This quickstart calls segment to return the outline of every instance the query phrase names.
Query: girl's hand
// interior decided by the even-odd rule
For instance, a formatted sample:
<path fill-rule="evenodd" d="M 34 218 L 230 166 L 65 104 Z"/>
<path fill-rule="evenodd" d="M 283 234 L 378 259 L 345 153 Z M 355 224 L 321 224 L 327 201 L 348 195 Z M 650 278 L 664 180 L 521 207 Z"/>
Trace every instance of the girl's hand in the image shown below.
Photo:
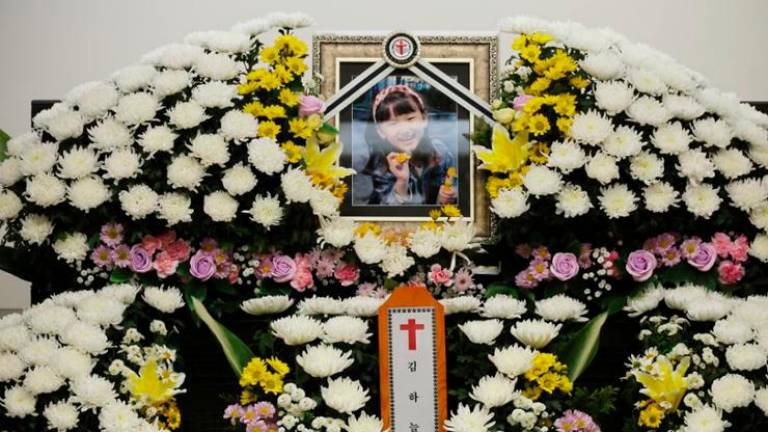
<path fill-rule="evenodd" d="M 457 195 L 455 189 L 451 187 L 445 185 L 441 185 L 438 196 L 438 203 L 442 205 L 451 204 L 455 204 L 457 201 Z"/>
<path fill-rule="evenodd" d="M 409 176 L 409 165 L 407 161 L 402 163 L 398 161 L 399 157 L 399 153 L 392 152 L 387 155 L 387 159 L 388 165 L 389 170 L 399 182 L 403 182 L 407 183 Z"/>

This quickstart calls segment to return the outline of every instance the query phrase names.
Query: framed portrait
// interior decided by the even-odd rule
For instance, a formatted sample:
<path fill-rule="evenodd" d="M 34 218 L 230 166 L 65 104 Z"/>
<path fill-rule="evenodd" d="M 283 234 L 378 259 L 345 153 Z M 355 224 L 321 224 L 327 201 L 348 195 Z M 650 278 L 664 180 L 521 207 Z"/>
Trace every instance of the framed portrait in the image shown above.
<path fill-rule="evenodd" d="M 470 141 L 477 119 L 454 94 L 407 68 L 397 68 L 373 77 L 364 90 L 356 92 L 332 120 L 338 129 L 343 148 L 340 164 L 355 170 L 356 174 L 348 178 L 348 190 L 341 207 L 341 215 L 358 220 L 374 221 L 388 225 L 413 225 L 429 219 L 429 211 L 450 203 L 459 208 L 463 217 L 474 222 L 478 238 L 490 235 L 490 214 L 482 173 L 476 171 Z M 486 103 L 496 97 L 497 37 L 493 33 L 458 36 L 418 35 L 419 57 Z M 313 43 L 314 70 L 321 76 L 320 93 L 328 100 L 344 88 L 352 86 L 384 56 L 385 35 L 349 35 L 333 33 L 316 34 Z"/>

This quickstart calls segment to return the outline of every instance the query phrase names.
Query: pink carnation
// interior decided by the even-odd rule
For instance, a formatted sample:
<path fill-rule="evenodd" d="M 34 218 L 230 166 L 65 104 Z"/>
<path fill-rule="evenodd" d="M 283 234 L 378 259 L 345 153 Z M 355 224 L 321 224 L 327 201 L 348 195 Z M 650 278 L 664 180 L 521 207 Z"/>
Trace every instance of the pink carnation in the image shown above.
<path fill-rule="evenodd" d="M 731 285 L 739 282 L 743 277 L 745 273 L 744 267 L 739 263 L 735 263 L 729 260 L 725 260 L 720 263 L 718 267 L 719 281 L 723 284 L 727 285 Z"/>

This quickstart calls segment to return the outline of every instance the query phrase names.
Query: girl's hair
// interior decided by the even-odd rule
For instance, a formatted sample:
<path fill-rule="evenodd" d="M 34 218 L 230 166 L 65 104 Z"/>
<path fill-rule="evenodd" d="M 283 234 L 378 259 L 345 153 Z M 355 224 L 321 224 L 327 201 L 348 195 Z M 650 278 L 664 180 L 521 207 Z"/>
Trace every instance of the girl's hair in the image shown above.
<path fill-rule="evenodd" d="M 390 120 L 397 116 L 414 112 L 420 112 L 426 120 L 427 111 L 424 101 L 418 93 L 406 85 L 393 85 L 382 90 L 375 96 L 372 106 L 371 118 L 365 134 L 366 140 L 369 144 L 370 155 L 367 163 L 362 173 L 367 175 L 385 173 L 389 168 L 385 157 L 391 150 L 391 144 L 379 136 L 376 130 L 378 123 Z M 426 166 L 434 163 L 436 155 L 435 150 L 425 131 L 423 136 L 413 153 L 411 160 L 417 165 Z"/>

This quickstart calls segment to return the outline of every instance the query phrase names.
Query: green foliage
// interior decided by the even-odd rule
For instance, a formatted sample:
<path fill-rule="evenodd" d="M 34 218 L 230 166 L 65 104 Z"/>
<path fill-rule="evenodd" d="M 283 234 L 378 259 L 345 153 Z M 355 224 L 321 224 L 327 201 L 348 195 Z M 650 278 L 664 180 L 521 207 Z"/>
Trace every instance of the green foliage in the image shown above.
<path fill-rule="evenodd" d="M 241 372 L 248 363 L 254 356 L 253 352 L 250 349 L 240 338 L 213 318 L 208 311 L 203 303 L 198 297 L 190 296 L 192 308 L 194 312 L 201 321 L 205 323 L 214 335 L 221 346 L 226 357 L 237 379 L 239 379 Z"/>
<path fill-rule="evenodd" d="M 608 311 L 604 311 L 584 325 L 565 346 L 558 355 L 561 360 L 568 366 L 568 375 L 570 380 L 574 382 L 587 368 L 595 357 L 599 347 L 600 335 L 602 328 L 608 317 Z"/>
<path fill-rule="evenodd" d="M 0 130 L 0 161 L 4 161 L 7 157 L 7 143 L 11 138 L 8 134 L 1 129 Z"/>

